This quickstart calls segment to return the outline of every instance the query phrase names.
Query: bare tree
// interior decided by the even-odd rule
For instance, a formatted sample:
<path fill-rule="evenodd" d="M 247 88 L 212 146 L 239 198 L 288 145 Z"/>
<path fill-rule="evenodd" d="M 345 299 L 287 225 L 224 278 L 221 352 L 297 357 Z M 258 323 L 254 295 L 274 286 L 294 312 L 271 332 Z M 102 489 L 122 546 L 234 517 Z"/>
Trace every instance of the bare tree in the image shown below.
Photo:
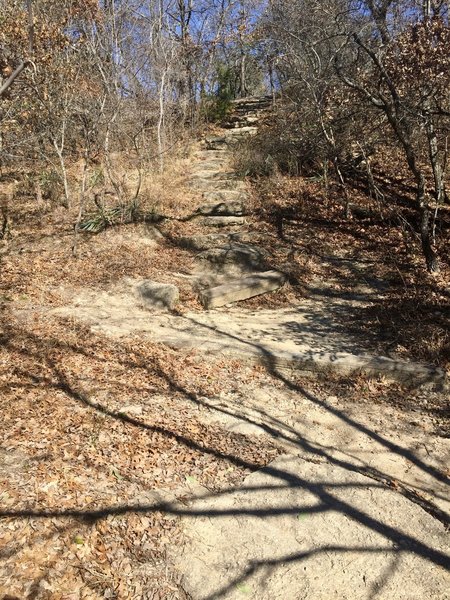
<path fill-rule="evenodd" d="M 329 149 L 328 153 L 345 194 L 345 173 L 342 166 L 354 146 L 361 147 L 366 125 L 357 116 L 358 111 L 371 110 L 372 120 L 386 123 L 402 151 L 416 185 L 415 204 L 420 222 L 419 229 L 423 252 L 428 270 L 433 273 L 439 269 L 435 246 L 435 224 L 439 209 L 447 199 L 445 188 L 445 172 L 450 110 L 448 92 L 450 77 L 448 47 L 450 43 L 450 31 L 445 16 L 446 6 L 441 2 L 410 2 L 406 12 L 398 0 L 366 0 L 358 4 L 345 0 L 317 0 L 311 4 L 300 1 L 271 0 L 266 19 L 268 30 L 279 53 L 277 68 L 285 95 L 291 90 L 298 104 L 306 102 L 313 115 L 311 130 L 318 128 Z M 432 181 L 427 175 L 428 169 L 433 174 Z M 302 104 L 301 115 L 306 112 Z"/>

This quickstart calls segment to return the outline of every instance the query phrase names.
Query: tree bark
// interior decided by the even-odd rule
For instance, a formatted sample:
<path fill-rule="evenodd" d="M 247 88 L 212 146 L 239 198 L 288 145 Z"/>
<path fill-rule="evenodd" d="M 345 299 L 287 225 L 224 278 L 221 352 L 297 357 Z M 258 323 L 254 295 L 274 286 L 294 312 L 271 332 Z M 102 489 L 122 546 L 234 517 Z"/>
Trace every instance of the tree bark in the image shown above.
<path fill-rule="evenodd" d="M 427 206 L 423 206 L 421 210 L 421 220 L 420 229 L 422 246 L 422 250 L 426 261 L 427 269 L 431 273 L 435 273 L 439 272 L 439 264 L 437 255 L 433 248 L 431 227 L 430 220 L 430 212 Z"/>

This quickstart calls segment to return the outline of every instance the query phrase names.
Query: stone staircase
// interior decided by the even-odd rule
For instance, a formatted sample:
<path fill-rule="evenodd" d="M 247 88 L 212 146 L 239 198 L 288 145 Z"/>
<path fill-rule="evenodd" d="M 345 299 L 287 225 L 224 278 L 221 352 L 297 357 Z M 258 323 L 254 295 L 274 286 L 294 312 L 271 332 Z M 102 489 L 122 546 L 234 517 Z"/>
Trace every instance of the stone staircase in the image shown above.
<path fill-rule="evenodd" d="M 271 109 L 273 100 L 271 96 L 263 96 L 261 97 L 253 97 L 238 99 L 232 103 L 233 111 L 223 123 L 223 127 L 228 128 L 236 128 L 241 129 L 244 127 L 257 127 L 260 122 L 262 117 Z"/>
<path fill-rule="evenodd" d="M 200 251 L 197 257 L 197 263 L 201 274 L 199 278 L 199 298 L 206 309 L 215 308 L 278 289 L 285 281 L 285 275 L 271 269 L 265 252 L 252 242 L 251 235 L 248 231 L 246 217 L 249 213 L 247 188 L 230 166 L 233 148 L 242 141 L 257 133 L 259 120 L 271 108 L 271 97 L 264 96 L 239 99 L 233 102 L 233 111 L 222 125 L 223 135 L 207 137 L 203 140 L 201 149 L 195 155 L 196 161 L 190 177 L 190 186 L 201 194 L 201 202 L 193 213 L 202 217 L 201 224 L 206 229 L 220 229 L 220 233 L 207 233 L 182 240 L 185 245 Z"/>
<path fill-rule="evenodd" d="M 316 372 L 361 373 L 370 377 L 381 377 L 417 386 L 425 384 L 443 388 L 447 385 L 446 372 L 440 368 L 377 355 L 374 341 L 342 325 L 342 314 L 356 320 L 359 308 L 376 300 L 380 291 L 378 282 L 370 283 L 370 268 L 363 261 L 339 256 L 321 257 L 325 264 L 339 264 L 349 278 L 364 282 L 364 292 L 357 294 L 337 293 L 331 281 L 314 280 L 306 283 L 309 295 L 290 306 L 271 308 L 250 308 L 238 303 L 242 300 L 277 290 L 285 281 L 285 275 L 273 269 L 270 251 L 257 244 L 262 235 L 250 227 L 250 202 L 245 183 L 238 178 L 232 167 L 232 152 L 236 144 L 257 132 L 256 120 L 249 126 L 249 117 L 254 118 L 268 110 L 268 99 L 249 98 L 237 101 L 233 112 L 218 135 L 205 138 L 196 153 L 190 176 L 191 185 L 198 198 L 197 208 L 184 221 L 194 223 L 190 232 L 176 242 L 195 251 L 193 271 L 174 274 L 194 287 L 205 310 L 179 313 L 173 312 L 178 296 L 177 285 L 130 279 L 123 280 L 114 291 L 83 290 L 75 295 L 70 289 L 68 304 L 52 311 L 59 316 L 82 319 L 94 330 L 115 338 L 139 334 L 181 350 L 200 349 L 207 356 L 230 356 L 234 359 L 265 366 L 270 373 L 295 372 L 309 375 Z M 149 319 L 148 309 L 155 311 Z"/>
<path fill-rule="evenodd" d="M 308 371 L 333 369 L 342 373 L 361 372 L 419 384 L 430 382 L 441 385 L 445 378 L 444 371 L 435 367 L 374 355 L 370 348 L 339 327 L 339 315 L 341 311 L 353 311 L 356 300 L 339 298 L 327 293 L 327 282 L 323 282 L 324 288 L 317 291 L 322 282 L 314 282 L 309 287 L 312 296 L 291 309 L 261 310 L 251 314 L 242 307 L 234 306 L 223 312 L 214 310 L 255 296 L 275 291 L 286 282 L 286 276 L 272 267 L 270 253 L 257 244 L 257 237 L 249 227 L 249 196 L 245 184 L 232 169 L 232 154 L 237 145 L 257 133 L 258 125 L 270 109 L 272 100 L 266 96 L 235 100 L 231 113 L 223 124 L 219 135 L 205 137 L 195 156 L 196 160 L 191 172 L 190 184 L 199 194 L 199 203 L 194 212 L 203 230 L 181 240 L 183 245 L 197 251 L 193 285 L 197 289 L 199 299 L 206 312 L 190 316 L 190 324 L 184 332 L 185 324 L 172 322 L 165 325 L 164 339 L 178 347 L 200 346 L 209 353 L 229 353 L 242 359 L 269 361 L 271 368 L 302 368 Z M 176 331 L 176 336 L 167 336 L 170 328 Z M 180 326 L 187 338 L 180 339 Z"/>

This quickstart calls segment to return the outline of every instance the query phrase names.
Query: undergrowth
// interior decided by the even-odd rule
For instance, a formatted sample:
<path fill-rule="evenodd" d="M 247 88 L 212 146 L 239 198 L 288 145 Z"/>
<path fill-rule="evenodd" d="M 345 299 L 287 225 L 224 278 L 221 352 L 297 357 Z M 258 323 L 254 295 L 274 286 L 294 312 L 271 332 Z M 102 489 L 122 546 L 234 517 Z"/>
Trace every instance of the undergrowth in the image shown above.
<path fill-rule="evenodd" d="M 331 267 L 323 258 L 336 255 L 367 263 L 371 278 L 385 285 L 376 302 L 360 310 L 358 321 L 347 324 L 369 334 L 375 333 L 380 341 L 380 351 L 440 364 L 445 367 L 450 366 L 450 261 L 445 249 L 450 240 L 450 228 L 445 223 L 439 243 L 441 263 L 441 272 L 437 275 L 429 275 L 424 267 L 419 243 L 411 227 L 405 227 L 403 223 L 412 217 L 408 206 L 396 208 L 402 211 L 403 219 L 392 218 L 392 212 L 376 212 L 364 217 L 354 215 L 346 217 L 338 185 L 332 186 L 326 192 L 321 181 L 277 175 L 270 178 L 254 179 L 254 208 L 257 219 L 256 229 L 266 230 L 267 247 L 272 249 L 278 266 L 288 271 L 300 286 L 313 280 L 338 281 L 337 285 L 351 288 L 352 282 L 339 271 L 338 267 Z M 371 206 L 371 200 L 356 186 L 350 191 L 352 200 L 360 206 Z"/>

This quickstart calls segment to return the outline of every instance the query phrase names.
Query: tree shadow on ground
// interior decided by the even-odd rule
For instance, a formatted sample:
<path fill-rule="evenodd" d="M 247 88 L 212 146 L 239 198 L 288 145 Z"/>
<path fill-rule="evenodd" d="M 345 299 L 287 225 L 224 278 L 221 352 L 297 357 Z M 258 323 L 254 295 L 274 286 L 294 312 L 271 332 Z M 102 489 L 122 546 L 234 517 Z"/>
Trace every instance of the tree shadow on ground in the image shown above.
<path fill-rule="evenodd" d="M 290 563 L 297 563 L 322 553 L 344 554 L 351 552 L 366 554 L 388 553 L 393 555 L 392 562 L 383 576 L 384 580 L 392 576 L 400 556 L 404 554 L 412 555 L 444 568 L 450 568 L 450 557 L 417 538 L 408 534 L 389 524 L 388 519 L 375 518 L 366 511 L 340 498 L 334 491 L 343 486 L 356 487 L 354 483 L 316 482 L 268 463 L 262 470 L 279 483 L 280 490 L 288 488 L 305 490 L 316 499 L 312 504 L 263 508 L 196 509 L 194 494 L 187 503 L 156 501 L 152 504 L 106 506 L 94 509 L 80 508 L 59 510 L 42 508 L 30 509 L 0 509 L 0 518 L 51 519 L 58 517 L 68 517 L 82 519 L 91 524 L 110 515 L 121 515 L 132 512 L 161 512 L 177 516 L 202 517 L 249 516 L 261 518 L 279 515 L 289 515 L 307 512 L 312 514 L 336 512 L 384 538 L 387 546 L 350 547 L 331 544 L 272 559 L 250 560 L 240 575 L 221 589 L 216 590 L 208 599 L 220 598 L 255 573 Z M 88 394 L 80 392 L 67 377 L 54 359 L 46 354 L 44 350 L 36 353 L 51 371 L 52 377 L 48 382 L 49 387 L 58 389 L 87 410 L 99 412 L 107 418 L 117 420 L 136 428 L 159 433 L 182 445 L 219 458 L 239 467 L 252 471 L 259 467 L 234 453 L 220 452 L 160 425 L 149 425 L 137 418 L 118 412 L 90 399 Z M 445 474 L 415 455 L 412 451 L 374 431 L 317 396 L 279 370 L 269 351 L 261 344 L 254 345 L 260 354 L 261 363 L 272 377 L 292 391 L 378 443 L 395 456 L 405 458 L 422 471 L 442 483 L 450 483 Z M 286 424 L 266 424 L 246 416 L 248 421 L 262 428 L 275 439 L 283 438 L 294 443 L 309 455 L 319 457 L 335 467 L 367 476 L 370 480 L 364 488 L 392 488 L 392 480 L 388 474 L 365 467 L 358 468 L 352 463 L 337 457 L 328 449 L 308 440 Z M 448 527 L 448 516 L 431 502 L 422 498 L 406 485 L 397 490 Z M 202 402 L 197 395 L 175 380 L 162 365 L 145 367 L 150 371 L 155 369 L 171 388 L 196 403 Z M 218 498 L 236 493 L 235 487 L 207 494 L 201 493 L 201 499 Z M 122 361 L 131 368 L 144 366 L 139 356 L 132 358 L 124 356 Z M 3 338 L 3 344 L 12 345 L 17 332 L 11 332 L 10 337 Z M 243 485 L 238 490 L 253 492 L 265 489 Z M 82 353 L 82 347 L 72 347 L 75 352 Z M 373 589 L 368 597 L 376 597 Z M 23 352 L 32 352 L 21 345 Z M 63 343 L 60 349 L 65 350 Z"/>

